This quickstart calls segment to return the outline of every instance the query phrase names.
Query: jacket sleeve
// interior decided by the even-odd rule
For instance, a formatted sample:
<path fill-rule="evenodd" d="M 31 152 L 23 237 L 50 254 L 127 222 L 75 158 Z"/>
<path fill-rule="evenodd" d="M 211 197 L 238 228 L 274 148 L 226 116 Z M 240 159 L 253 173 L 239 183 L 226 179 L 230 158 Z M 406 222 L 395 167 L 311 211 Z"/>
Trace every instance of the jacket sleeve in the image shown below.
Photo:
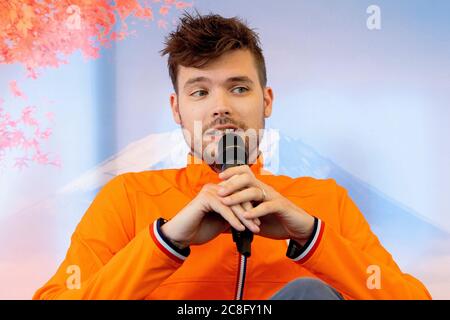
<path fill-rule="evenodd" d="M 336 185 L 338 193 L 339 205 L 339 217 L 341 224 L 339 230 L 319 219 L 313 236 L 297 256 L 291 258 L 296 262 L 336 289 L 348 299 L 431 299 L 431 295 L 420 281 L 408 274 L 403 273 L 390 255 L 383 247 L 378 239 L 371 230 L 367 222 L 357 207 L 348 195 L 346 190 Z"/>
<path fill-rule="evenodd" d="M 125 182 L 122 176 L 118 176 L 105 185 L 96 197 L 81 220 L 71 238 L 71 243 L 64 260 L 53 277 L 41 288 L 34 294 L 33 299 L 143 299 L 181 266 L 186 257 L 174 251 L 160 236 L 157 221 L 135 234 L 134 223 L 134 209 L 127 192 Z"/>

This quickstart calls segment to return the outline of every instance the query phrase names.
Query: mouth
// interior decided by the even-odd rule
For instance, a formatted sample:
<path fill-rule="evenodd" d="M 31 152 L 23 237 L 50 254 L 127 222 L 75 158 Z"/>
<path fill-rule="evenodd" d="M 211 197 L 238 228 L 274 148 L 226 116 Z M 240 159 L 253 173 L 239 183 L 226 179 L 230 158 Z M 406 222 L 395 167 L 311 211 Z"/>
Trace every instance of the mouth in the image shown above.
<path fill-rule="evenodd" d="M 227 124 L 223 125 L 220 125 L 213 127 L 208 130 L 207 131 L 206 135 L 207 135 L 210 141 L 215 142 L 219 141 L 222 135 L 227 134 L 225 133 L 235 132 L 239 130 L 239 127 L 236 126 L 231 124 Z"/>
<path fill-rule="evenodd" d="M 225 124 L 227 125 L 221 125 L 213 127 L 213 129 L 218 130 L 235 131 L 239 129 L 238 127 L 230 124 Z"/>

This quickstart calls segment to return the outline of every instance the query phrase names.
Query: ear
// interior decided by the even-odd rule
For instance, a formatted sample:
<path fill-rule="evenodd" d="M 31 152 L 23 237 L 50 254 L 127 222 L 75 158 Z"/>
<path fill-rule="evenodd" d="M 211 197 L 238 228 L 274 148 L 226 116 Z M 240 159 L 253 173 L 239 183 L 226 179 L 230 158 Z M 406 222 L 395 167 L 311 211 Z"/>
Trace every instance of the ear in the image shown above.
<path fill-rule="evenodd" d="M 268 87 L 265 87 L 263 92 L 264 106 L 264 114 L 265 118 L 271 117 L 270 116 L 272 112 L 272 108 L 274 97 L 272 88 Z"/>
<path fill-rule="evenodd" d="M 178 102 L 178 98 L 176 93 L 172 93 L 170 96 L 170 103 L 173 117 L 175 122 L 179 125 L 181 124 L 181 119 L 180 115 Z"/>

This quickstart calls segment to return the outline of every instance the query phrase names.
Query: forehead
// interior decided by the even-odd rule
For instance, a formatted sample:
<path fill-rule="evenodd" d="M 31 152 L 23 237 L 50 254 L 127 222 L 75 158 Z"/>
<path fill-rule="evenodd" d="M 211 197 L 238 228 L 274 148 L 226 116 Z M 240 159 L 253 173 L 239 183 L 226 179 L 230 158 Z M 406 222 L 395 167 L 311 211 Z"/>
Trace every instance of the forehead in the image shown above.
<path fill-rule="evenodd" d="M 256 83 L 258 83 L 258 75 L 253 56 L 249 50 L 235 50 L 226 53 L 201 68 L 179 66 L 178 73 L 178 82 L 181 88 L 190 79 L 194 77 L 204 77 L 208 78 L 213 82 L 223 82 L 227 79 L 239 75 L 248 77 Z"/>

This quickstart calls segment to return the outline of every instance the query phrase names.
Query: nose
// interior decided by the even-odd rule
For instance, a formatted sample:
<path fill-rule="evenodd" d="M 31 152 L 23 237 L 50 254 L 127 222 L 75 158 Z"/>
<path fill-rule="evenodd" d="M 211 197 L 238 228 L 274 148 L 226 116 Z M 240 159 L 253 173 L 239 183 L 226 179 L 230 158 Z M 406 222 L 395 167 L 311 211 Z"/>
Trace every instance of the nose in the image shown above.
<path fill-rule="evenodd" d="M 215 103 L 215 107 L 213 109 L 212 115 L 214 119 L 219 117 L 228 117 L 232 116 L 232 110 L 225 93 L 220 92 L 219 94 L 218 92 L 214 103 Z"/>
<path fill-rule="evenodd" d="M 225 109 L 225 108 L 221 108 L 219 109 L 214 111 L 213 116 L 215 118 L 225 117 L 229 117 L 231 116 L 231 112 Z"/>

